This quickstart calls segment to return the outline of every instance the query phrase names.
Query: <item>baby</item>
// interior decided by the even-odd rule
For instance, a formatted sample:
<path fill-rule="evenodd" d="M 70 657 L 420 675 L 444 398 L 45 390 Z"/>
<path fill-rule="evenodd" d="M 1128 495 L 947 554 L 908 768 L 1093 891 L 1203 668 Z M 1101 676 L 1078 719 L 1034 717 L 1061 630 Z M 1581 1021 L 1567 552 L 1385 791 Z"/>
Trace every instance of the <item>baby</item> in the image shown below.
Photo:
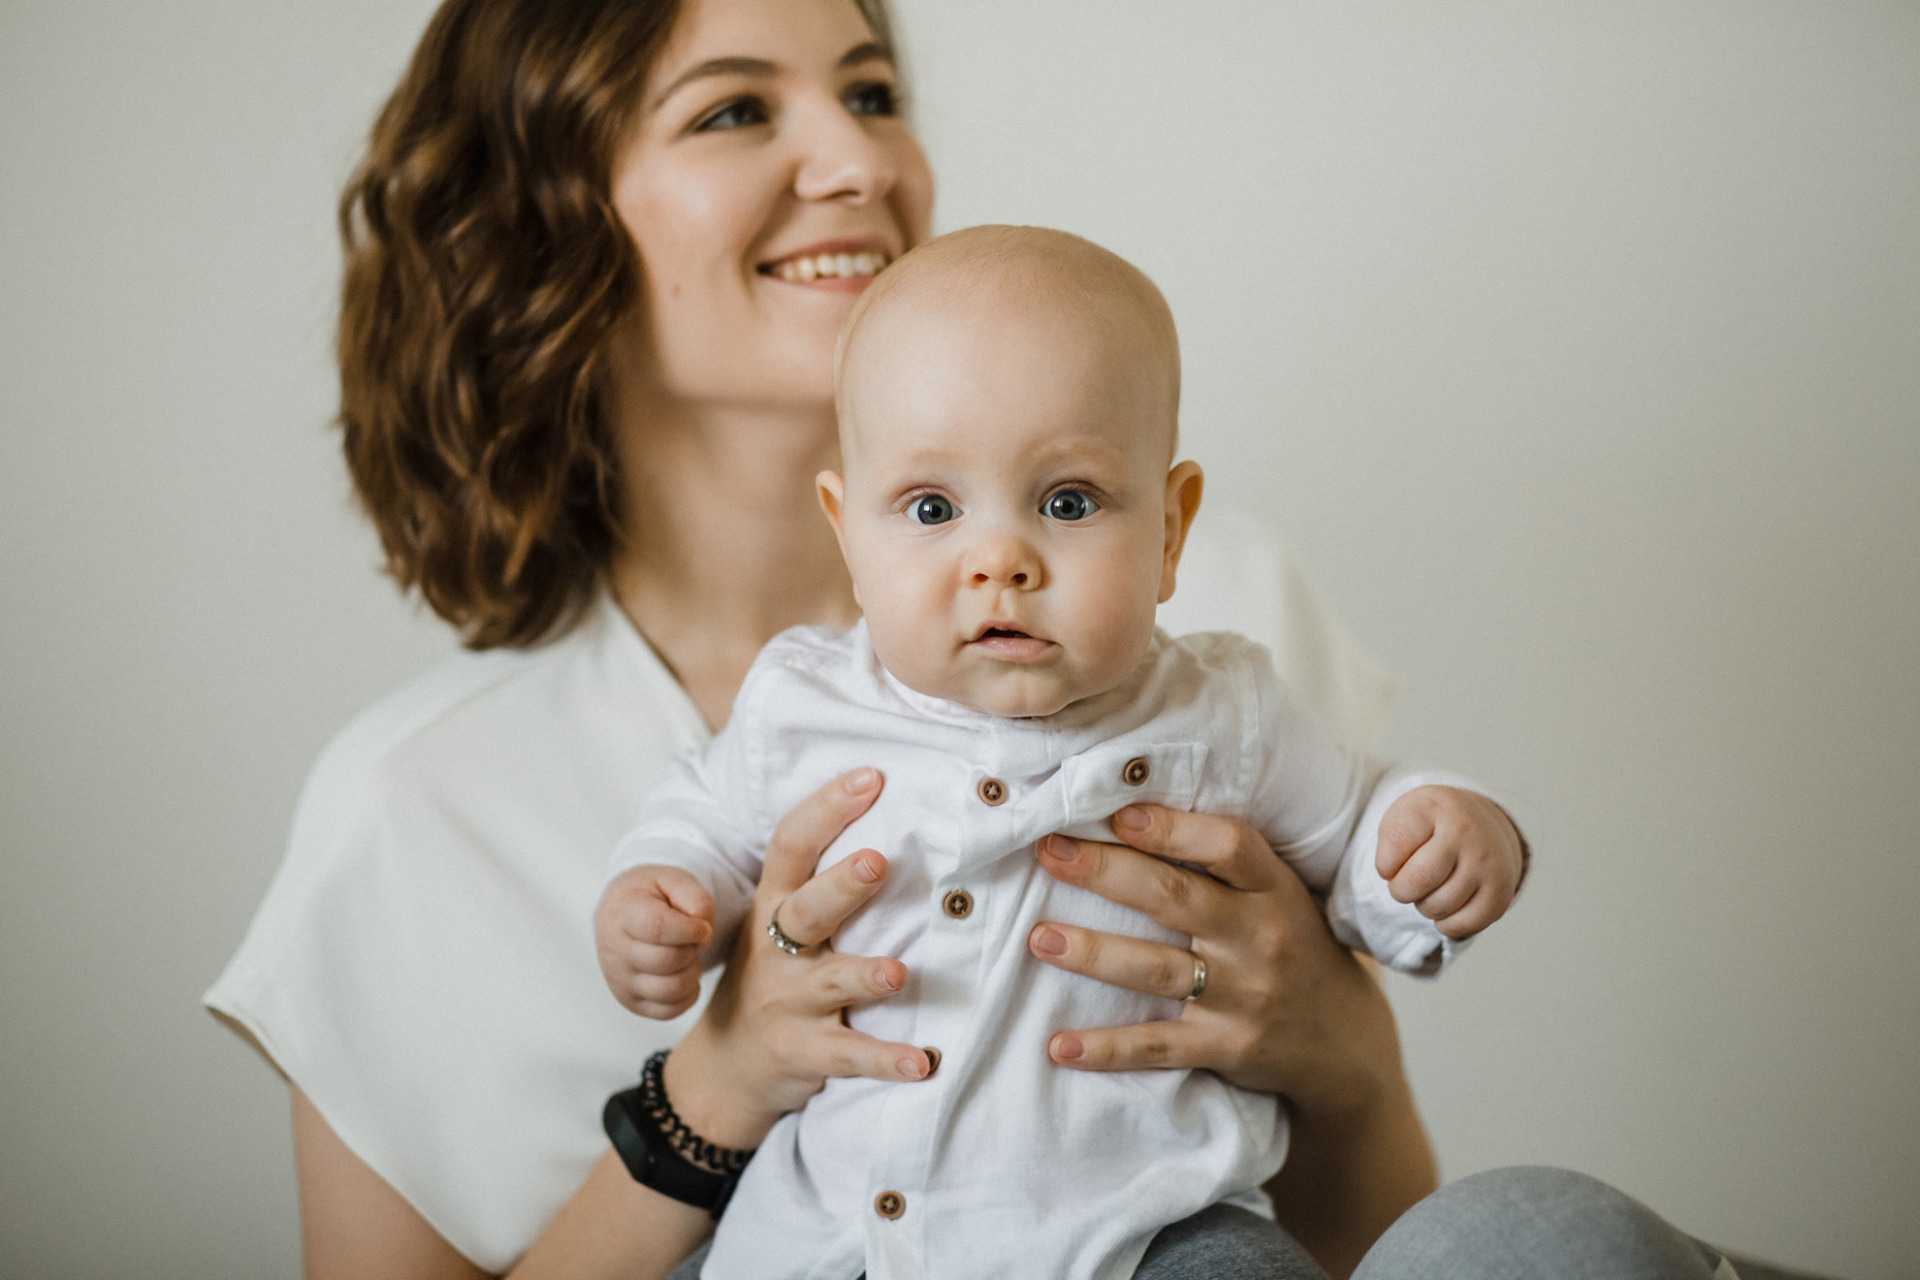
<path fill-rule="evenodd" d="M 1188 938 L 1042 872 L 1033 847 L 1049 833 L 1111 841 L 1106 819 L 1136 801 L 1245 819 L 1318 891 L 1339 937 L 1399 969 L 1431 974 L 1508 907 L 1521 874 L 1518 836 L 1505 814 L 1462 779 L 1380 765 L 1344 752 L 1286 693 L 1264 649 L 1233 634 L 1169 637 L 1155 628 L 1156 605 L 1168 599 L 1203 479 L 1194 462 L 1174 463 L 1179 367 L 1172 315 L 1148 278 L 1109 252 L 1060 231 L 984 226 L 942 237 L 906 255 L 868 288 L 846 324 L 836 368 L 843 470 L 818 477 L 819 499 L 838 536 L 865 619 L 850 631 L 798 628 L 771 641 L 746 678 L 725 731 L 671 773 L 615 855 L 610 890 L 647 909 L 600 915 L 603 932 L 640 935 L 667 911 L 704 917 L 724 940 L 744 916 L 773 825 L 802 798 L 839 773 L 870 764 L 885 771 L 885 792 L 827 851 L 822 866 L 871 847 L 891 859 L 887 885 L 833 940 L 848 953 L 897 956 L 912 976 L 899 997 L 849 1011 L 848 1025 L 886 1040 L 926 1046 L 935 1071 L 912 1085 L 838 1078 L 773 1129 L 742 1177 L 702 1273 L 710 1280 L 952 1276 L 1131 1277 L 1156 1232 L 1221 1201 L 1256 1207 L 1285 1154 L 1288 1121 L 1276 1098 L 1238 1090 L 1208 1072 L 1079 1073 L 1054 1066 L 1044 1048 L 1056 1031 L 1177 1017 L 1180 1003 L 1096 983 L 1034 961 L 1024 942 L 1043 919 L 1188 946 Z M 662 945 L 651 973 L 693 983 L 699 959 Z M 636 970 L 609 959 L 609 983 L 630 991 Z"/>

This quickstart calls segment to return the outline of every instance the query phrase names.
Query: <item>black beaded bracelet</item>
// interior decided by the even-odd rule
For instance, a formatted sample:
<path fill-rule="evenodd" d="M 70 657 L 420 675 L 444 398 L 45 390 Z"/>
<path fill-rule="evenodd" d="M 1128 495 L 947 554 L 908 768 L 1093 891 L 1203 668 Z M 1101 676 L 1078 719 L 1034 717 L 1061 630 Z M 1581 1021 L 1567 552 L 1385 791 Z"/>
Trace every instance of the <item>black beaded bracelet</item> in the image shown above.
<path fill-rule="evenodd" d="M 648 1118 L 654 1121 L 657 1130 L 667 1141 L 675 1153 L 692 1163 L 721 1174 L 738 1175 L 752 1158 L 754 1150 L 722 1148 L 694 1134 L 669 1103 L 664 1086 L 664 1064 L 671 1051 L 662 1049 L 650 1056 L 644 1065 L 640 1082 L 640 1102 Z"/>
<path fill-rule="evenodd" d="M 716 1219 L 720 1216 L 754 1151 L 722 1148 L 695 1135 L 667 1100 L 663 1079 L 664 1063 L 670 1051 L 660 1050 L 647 1060 L 638 1086 L 612 1095 L 606 1105 L 602 1121 L 613 1147 L 636 1181 L 666 1196 L 708 1211 Z"/>

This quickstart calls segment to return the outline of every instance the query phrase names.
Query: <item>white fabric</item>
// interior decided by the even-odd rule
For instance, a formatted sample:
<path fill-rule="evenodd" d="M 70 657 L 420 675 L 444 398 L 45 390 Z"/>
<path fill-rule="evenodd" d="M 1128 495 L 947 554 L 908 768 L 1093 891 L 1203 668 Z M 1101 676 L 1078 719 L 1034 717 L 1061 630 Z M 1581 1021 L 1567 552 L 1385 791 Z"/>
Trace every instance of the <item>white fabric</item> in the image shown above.
<path fill-rule="evenodd" d="M 879 665 L 863 623 L 849 631 L 800 627 L 771 641 L 746 677 L 726 729 L 702 752 L 677 760 L 611 861 L 610 876 L 640 864 L 682 867 L 708 886 L 720 908 L 717 932 L 729 937 L 744 917 L 772 828 L 789 809 L 837 775 L 867 762 L 886 773 L 881 798 L 827 850 L 824 866 L 869 847 L 885 851 L 894 867 L 881 894 L 834 935 L 836 950 L 900 958 L 912 976 L 900 996 L 849 1011 L 849 1026 L 885 1040 L 936 1047 L 944 1057 L 932 1079 L 909 1085 L 839 1078 L 775 1127 L 743 1177 L 702 1271 L 703 1280 L 843 1280 L 864 1270 L 871 1280 L 1035 1275 L 1074 1280 L 1126 1280 L 1160 1228 L 1224 1199 L 1255 1196 L 1283 1159 L 1287 1124 L 1276 1098 L 1235 1089 L 1208 1072 L 1073 1073 L 1052 1066 L 1044 1046 L 1058 1030 L 1175 1018 L 1180 1003 L 1105 986 L 1034 961 L 1024 941 L 1042 919 L 1188 946 L 1189 938 L 1041 871 L 1033 843 L 1050 832 L 1110 840 L 1107 818 L 1135 800 L 1247 819 L 1328 902 L 1342 931 L 1390 965 L 1424 971 L 1454 949 L 1415 908 L 1395 902 L 1372 865 L 1379 818 L 1388 803 L 1416 785 L 1457 779 L 1390 769 L 1339 748 L 1318 721 L 1290 702 L 1264 648 L 1229 632 L 1155 638 L 1143 663 L 1121 687 L 1045 718 L 1008 720 L 910 691 Z M 904 1197 L 905 1213 L 888 1219 L 873 1206 L 888 1191 Z M 956 891 L 971 895 L 971 911 L 957 919 L 942 905 Z"/>
<path fill-rule="evenodd" d="M 603 597 L 572 632 L 536 650 L 459 656 L 379 702 L 342 731 L 316 764 L 297 811 L 285 860 L 235 957 L 204 999 L 210 1008 L 246 1033 L 307 1096 L 348 1146 L 408 1200 L 459 1251 L 488 1270 L 504 1270 L 525 1250 L 605 1148 L 597 1123 L 603 1098 L 633 1081 L 647 1053 L 675 1041 L 698 1010 L 664 1025 L 628 1015 L 605 993 L 594 956 L 590 922 L 612 846 L 638 819 L 643 799 L 675 756 L 709 737 L 695 708 L 613 602 Z M 1265 526 L 1210 511 L 1195 525 L 1176 598 L 1160 614 L 1170 629 L 1234 626 L 1273 648 L 1291 690 L 1358 747 L 1374 743 L 1393 685 L 1338 626 L 1281 541 Z"/>

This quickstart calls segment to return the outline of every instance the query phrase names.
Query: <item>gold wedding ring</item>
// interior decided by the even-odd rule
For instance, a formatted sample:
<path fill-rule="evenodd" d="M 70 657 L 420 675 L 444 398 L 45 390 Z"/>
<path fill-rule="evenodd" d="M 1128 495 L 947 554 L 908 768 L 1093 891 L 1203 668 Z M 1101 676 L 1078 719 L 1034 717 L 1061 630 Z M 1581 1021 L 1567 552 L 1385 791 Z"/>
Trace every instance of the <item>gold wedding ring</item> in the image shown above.
<path fill-rule="evenodd" d="M 1207 964 L 1197 953 L 1190 952 L 1193 963 L 1193 975 L 1191 988 L 1184 1000 L 1190 1001 L 1197 1000 L 1204 992 L 1207 982 Z"/>

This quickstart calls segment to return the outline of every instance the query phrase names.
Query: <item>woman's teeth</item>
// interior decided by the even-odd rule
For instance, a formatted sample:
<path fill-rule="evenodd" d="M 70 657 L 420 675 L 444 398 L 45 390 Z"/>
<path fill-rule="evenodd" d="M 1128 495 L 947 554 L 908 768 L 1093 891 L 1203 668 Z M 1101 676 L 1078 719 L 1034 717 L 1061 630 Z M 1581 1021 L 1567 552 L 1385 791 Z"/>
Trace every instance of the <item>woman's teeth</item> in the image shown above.
<path fill-rule="evenodd" d="M 785 260 L 772 266 L 770 273 L 783 281 L 805 283 L 824 278 L 870 277 L 876 275 L 890 263 L 890 257 L 883 253 L 862 252 L 860 253 L 822 254 Z"/>

